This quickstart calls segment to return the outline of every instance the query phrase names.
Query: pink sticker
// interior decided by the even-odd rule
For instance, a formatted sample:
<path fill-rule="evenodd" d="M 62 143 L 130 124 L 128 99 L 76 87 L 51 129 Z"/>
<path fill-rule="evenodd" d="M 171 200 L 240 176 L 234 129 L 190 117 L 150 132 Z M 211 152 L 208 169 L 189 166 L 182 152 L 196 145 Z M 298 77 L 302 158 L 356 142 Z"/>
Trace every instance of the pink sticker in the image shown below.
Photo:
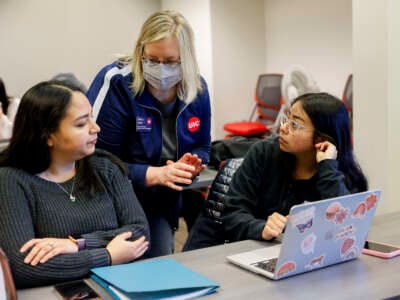
<path fill-rule="evenodd" d="M 355 233 L 355 229 L 353 225 L 351 224 L 344 226 L 339 229 L 335 237 L 336 240 L 341 239 L 354 234 Z"/>
<path fill-rule="evenodd" d="M 342 244 L 341 251 L 341 256 L 346 255 L 347 252 L 351 249 L 355 242 L 353 238 L 348 238 L 344 240 Z"/>
<path fill-rule="evenodd" d="M 377 198 L 376 194 L 371 194 L 370 196 L 366 198 L 365 203 L 366 201 L 366 206 L 368 211 L 374 207 L 377 201 Z"/>
<path fill-rule="evenodd" d="M 279 278 L 287 274 L 296 270 L 296 266 L 295 262 L 291 262 L 291 261 L 283 264 L 279 269 L 277 273 L 278 278 Z"/>
<path fill-rule="evenodd" d="M 341 204 L 337 202 L 333 202 L 335 203 L 330 204 L 326 210 L 326 219 L 332 221 L 330 220 L 334 220 L 336 214 L 341 208 Z"/>
<path fill-rule="evenodd" d="M 335 216 L 335 223 L 340 224 L 342 224 L 346 218 L 348 214 L 348 209 L 342 209 L 338 211 Z"/>
<path fill-rule="evenodd" d="M 347 260 L 355 258 L 358 256 L 358 248 L 354 246 L 351 248 L 343 255 L 341 257 L 343 260 Z"/>
<path fill-rule="evenodd" d="M 366 206 L 367 205 L 363 202 L 359 204 L 356 208 L 352 214 L 352 217 L 355 218 L 360 218 L 360 219 L 364 217 L 366 210 L 367 210 Z"/>
<path fill-rule="evenodd" d="M 317 237 L 314 233 L 311 233 L 304 238 L 301 243 L 301 249 L 302 253 L 306 255 L 306 254 L 313 253 L 314 251 L 316 241 Z"/>

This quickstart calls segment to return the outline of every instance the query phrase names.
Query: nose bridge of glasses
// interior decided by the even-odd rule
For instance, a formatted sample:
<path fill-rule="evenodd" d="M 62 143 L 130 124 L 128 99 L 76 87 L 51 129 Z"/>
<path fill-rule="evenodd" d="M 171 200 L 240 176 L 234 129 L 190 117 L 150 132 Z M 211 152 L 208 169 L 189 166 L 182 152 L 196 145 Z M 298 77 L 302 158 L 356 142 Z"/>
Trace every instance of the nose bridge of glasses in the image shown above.
<path fill-rule="evenodd" d="M 289 122 L 289 119 L 287 115 L 286 114 L 282 114 L 281 117 L 280 121 L 280 125 L 283 126 Z"/>
<path fill-rule="evenodd" d="M 303 129 L 308 128 L 305 126 L 300 124 L 293 120 L 289 118 L 287 114 L 283 114 L 281 118 L 280 123 L 281 128 L 286 129 L 289 133 L 293 133 L 299 130 L 299 129 Z"/>

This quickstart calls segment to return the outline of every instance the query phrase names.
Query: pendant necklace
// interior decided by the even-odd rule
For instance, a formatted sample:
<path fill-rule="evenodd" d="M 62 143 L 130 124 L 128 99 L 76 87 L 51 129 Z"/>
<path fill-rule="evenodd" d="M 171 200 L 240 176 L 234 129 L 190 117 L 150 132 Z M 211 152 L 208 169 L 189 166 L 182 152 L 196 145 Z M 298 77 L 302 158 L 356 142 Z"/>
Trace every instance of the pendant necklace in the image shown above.
<path fill-rule="evenodd" d="M 72 201 L 70 202 L 74 202 L 76 201 L 76 197 L 73 194 L 75 182 L 76 177 L 75 175 L 73 181 L 71 191 L 69 192 L 63 187 L 59 184 L 60 183 L 55 182 L 60 189 L 68 195 L 70 200 Z"/>

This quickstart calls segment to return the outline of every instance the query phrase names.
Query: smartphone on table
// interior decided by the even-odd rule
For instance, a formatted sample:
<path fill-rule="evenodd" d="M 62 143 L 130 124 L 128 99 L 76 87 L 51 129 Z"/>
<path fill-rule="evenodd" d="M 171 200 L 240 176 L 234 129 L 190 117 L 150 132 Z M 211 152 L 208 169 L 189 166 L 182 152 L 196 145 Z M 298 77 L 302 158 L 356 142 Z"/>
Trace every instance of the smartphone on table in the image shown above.
<path fill-rule="evenodd" d="M 384 258 L 391 258 L 400 255 L 400 246 L 396 246 L 390 244 L 367 240 L 365 243 L 364 248 L 362 251 L 362 253 L 379 257 Z"/>
<path fill-rule="evenodd" d="M 77 281 L 73 281 L 57 284 L 54 287 L 63 298 L 63 299 L 68 300 L 92 299 L 100 299 L 100 296 L 83 280 L 75 280 Z"/>

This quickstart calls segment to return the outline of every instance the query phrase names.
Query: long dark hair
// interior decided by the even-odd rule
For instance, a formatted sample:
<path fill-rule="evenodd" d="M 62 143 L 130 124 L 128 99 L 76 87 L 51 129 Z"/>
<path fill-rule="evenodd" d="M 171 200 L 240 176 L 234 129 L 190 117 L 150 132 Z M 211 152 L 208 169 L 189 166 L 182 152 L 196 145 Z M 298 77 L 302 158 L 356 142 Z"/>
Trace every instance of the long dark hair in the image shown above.
<path fill-rule="evenodd" d="M 348 112 L 342 101 L 335 97 L 327 93 L 308 93 L 298 97 L 294 100 L 292 105 L 297 102 L 301 103 L 303 109 L 309 117 L 315 128 L 314 138 L 315 142 L 319 139 L 325 140 L 326 139 L 335 144 L 338 153 L 337 158 L 339 170 L 346 176 L 346 184 L 351 192 L 360 192 L 368 189 L 368 185 L 367 180 L 356 160 L 353 153 L 350 131 L 350 126 Z"/>
<path fill-rule="evenodd" d="M 22 97 L 16 117 L 15 122 L 19 126 L 14 126 L 12 136 L 9 145 L 0 155 L 0 166 L 8 166 L 21 169 L 31 174 L 37 174 L 43 172 L 50 166 L 51 160 L 50 149 L 47 143 L 49 135 L 57 131 L 61 122 L 65 117 L 72 98 L 72 93 L 76 91 L 80 92 L 79 88 L 61 81 L 46 81 L 37 84 L 28 90 Z M 76 162 L 78 181 L 80 185 L 86 187 L 91 194 L 97 191 L 105 192 L 105 188 L 99 176 L 89 164 L 88 156 Z"/>
<path fill-rule="evenodd" d="M 9 102 L 9 97 L 7 94 L 6 89 L 4 83 L 0 77 L 0 101 L 2 109 L 4 114 L 8 114 L 7 113 Z"/>

